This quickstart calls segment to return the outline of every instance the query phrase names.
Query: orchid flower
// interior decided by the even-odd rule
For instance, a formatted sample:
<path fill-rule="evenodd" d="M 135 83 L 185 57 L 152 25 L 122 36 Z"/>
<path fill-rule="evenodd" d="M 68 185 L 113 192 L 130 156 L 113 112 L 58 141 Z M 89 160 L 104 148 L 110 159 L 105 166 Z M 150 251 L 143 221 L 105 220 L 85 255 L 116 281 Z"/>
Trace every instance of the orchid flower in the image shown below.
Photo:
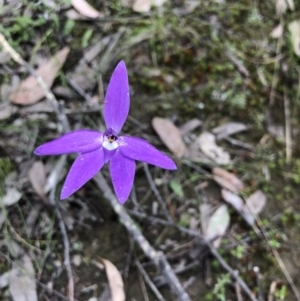
<path fill-rule="evenodd" d="M 41 156 L 46 155 L 57 155 L 73 153 L 79 154 L 71 167 L 64 184 L 61 193 L 60 198 L 65 199 L 77 191 L 100 171 L 104 164 L 110 162 L 110 172 L 115 193 L 120 203 L 124 204 L 128 198 L 133 185 L 135 170 L 135 160 L 142 161 L 159 167 L 164 169 L 173 170 L 177 169 L 174 161 L 153 146 L 145 140 L 140 138 L 127 136 L 117 136 L 126 120 L 129 110 L 130 102 L 128 76 L 124 61 L 121 61 L 114 70 L 107 89 L 104 105 L 104 117 L 107 130 L 103 133 L 98 131 L 81 129 L 70 132 L 54 140 L 43 144 L 35 149 L 34 153 Z"/>

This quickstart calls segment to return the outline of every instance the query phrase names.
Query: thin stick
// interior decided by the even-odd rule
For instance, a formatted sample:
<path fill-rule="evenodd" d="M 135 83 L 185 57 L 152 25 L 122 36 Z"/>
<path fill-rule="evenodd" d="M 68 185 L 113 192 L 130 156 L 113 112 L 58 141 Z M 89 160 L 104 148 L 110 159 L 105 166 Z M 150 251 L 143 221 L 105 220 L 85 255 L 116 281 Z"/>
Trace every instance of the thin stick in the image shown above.
<path fill-rule="evenodd" d="M 154 294 L 155 294 L 156 298 L 160 301 L 165 301 L 165 299 L 164 298 L 156 287 L 141 264 L 137 259 L 135 262 L 135 263 L 138 268 L 140 272 L 143 276 L 145 280 L 145 281 L 151 289 Z"/>
<path fill-rule="evenodd" d="M 285 89 L 284 90 L 284 104 L 285 122 L 285 133 L 286 151 L 286 158 L 287 162 L 290 162 L 292 155 L 292 147 L 291 122 L 290 105 L 289 98 L 287 97 Z"/>
<path fill-rule="evenodd" d="M 40 86 L 44 92 L 45 96 L 50 102 L 56 114 L 58 119 L 62 125 L 64 132 L 68 132 L 70 128 L 68 120 L 64 112 L 59 109 L 59 105 L 57 100 L 54 95 L 51 91 L 47 86 L 41 76 L 37 74 L 33 68 L 22 58 L 20 54 L 15 51 L 9 44 L 5 38 L 3 34 L 0 33 L 0 43 L 5 51 L 10 55 L 12 59 L 21 65 L 25 67 L 28 71 L 37 81 Z M 55 209 L 56 216 L 59 222 L 59 225 L 63 239 L 64 249 L 64 264 L 67 272 L 68 280 L 68 296 L 70 301 L 74 301 L 74 283 L 70 261 L 70 247 L 66 229 L 60 210 L 55 201 L 54 196 L 56 188 L 56 184 L 51 191 L 49 200 L 51 204 Z"/>
<path fill-rule="evenodd" d="M 180 301 L 192 301 L 180 283 L 177 277 L 162 252 L 157 252 L 149 243 L 143 235 L 139 229 L 130 217 L 126 211 L 123 206 L 121 206 L 104 178 L 100 172 L 93 178 L 98 186 L 103 192 L 105 197 L 110 203 L 116 214 L 118 215 L 121 222 L 131 234 L 136 242 L 140 247 L 148 258 L 150 258 L 155 265 L 160 268 L 161 272 L 167 280 L 169 285 L 175 293 Z"/>
<path fill-rule="evenodd" d="M 148 165 L 149 164 L 143 163 L 144 170 L 149 183 L 151 188 L 160 204 L 161 207 L 164 213 L 164 214 L 169 222 L 174 223 L 169 213 L 165 202 L 161 196 L 152 178 L 152 176 L 149 170 Z"/>

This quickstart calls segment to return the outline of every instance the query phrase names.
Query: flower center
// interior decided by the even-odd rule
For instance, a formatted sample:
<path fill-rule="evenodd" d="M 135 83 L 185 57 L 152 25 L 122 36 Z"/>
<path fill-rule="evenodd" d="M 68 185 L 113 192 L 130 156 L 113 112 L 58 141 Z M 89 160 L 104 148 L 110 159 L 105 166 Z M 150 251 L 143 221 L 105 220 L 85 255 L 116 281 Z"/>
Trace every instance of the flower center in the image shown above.
<path fill-rule="evenodd" d="M 104 139 L 102 145 L 104 148 L 110 151 L 117 149 L 119 145 L 118 142 L 118 138 L 116 134 L 112 129 L 108 129 L 104 134 Z"/>

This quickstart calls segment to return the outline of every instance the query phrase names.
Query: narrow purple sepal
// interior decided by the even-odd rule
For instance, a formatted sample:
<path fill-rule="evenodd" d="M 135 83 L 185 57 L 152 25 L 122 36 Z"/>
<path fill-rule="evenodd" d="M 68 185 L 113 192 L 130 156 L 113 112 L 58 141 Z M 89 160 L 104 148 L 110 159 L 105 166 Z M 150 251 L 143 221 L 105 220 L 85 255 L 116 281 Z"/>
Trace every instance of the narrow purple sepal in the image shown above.
<path fill-rule="evenodd" d="M 117 66 L 114 71 L 109 82 L 105 98 L 104 111 L 104 117 L 107 129 L 113 129 L 118 135 L 128 115 L 130 103 L 128 77 L 125 63 L 122 60 Z"/>
<path fill-rule="evenodd" d="M 55 155 L 72 153 L 76 152 L 80 153 L 89 152 L 101 147 L 102 141 L 102 133 L 97 131 L 87 130 L 77 130 L 66 134 L 56 139 L 49 142 L 43 144 L 35 149 L 34 153 L 37 155 Z"/>
<path fill-rule="evenodd" d="M 124 137 L 119 137 L 120 144 L 119 148 L 123 156 L 127 157 L 131 159 L 145 162 L 165 169 L 172 170 L 176 170 L 177 167 L 173 160 L 158 150 L 153 146 L 145 140 L 135 137 L 128 137 L 122 136 Z"/>
<path fill-rule="evenodd" d="M 124 204 L 128 198 L 133 185 L 134 178 L 135 172 L 135 161 L 129 158 L 124 157 L 118 149 L 115 154 L 112 158 L 110 162 L 110 172 L 115 193 L 120 203 Z"/>
<path fill-rule="evenodd" d="M 65 199 L 67 198 L 78 190 L 88 181 L 98 173 L 103 166 L 104 162 L 103 149 L 98 149 L 91 152 L 82 154 L 78 156 L 71 167 L 64 184 L 61 193 L 60 198 Z"/>

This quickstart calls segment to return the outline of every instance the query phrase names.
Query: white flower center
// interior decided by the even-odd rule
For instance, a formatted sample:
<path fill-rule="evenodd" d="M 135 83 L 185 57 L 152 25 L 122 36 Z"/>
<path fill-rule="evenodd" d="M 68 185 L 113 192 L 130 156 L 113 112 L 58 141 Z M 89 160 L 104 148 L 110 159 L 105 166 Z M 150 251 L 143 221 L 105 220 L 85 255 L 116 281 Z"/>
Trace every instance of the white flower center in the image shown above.
<path fill-rule="evenodd" d="M 110 151 L 117 149 L 119 146 L 118 142 L 116 141 L 112 141 L 110 142 L 105 136 L 104 141 L 102 144 L 102 146 L 106 149 Z"/>

